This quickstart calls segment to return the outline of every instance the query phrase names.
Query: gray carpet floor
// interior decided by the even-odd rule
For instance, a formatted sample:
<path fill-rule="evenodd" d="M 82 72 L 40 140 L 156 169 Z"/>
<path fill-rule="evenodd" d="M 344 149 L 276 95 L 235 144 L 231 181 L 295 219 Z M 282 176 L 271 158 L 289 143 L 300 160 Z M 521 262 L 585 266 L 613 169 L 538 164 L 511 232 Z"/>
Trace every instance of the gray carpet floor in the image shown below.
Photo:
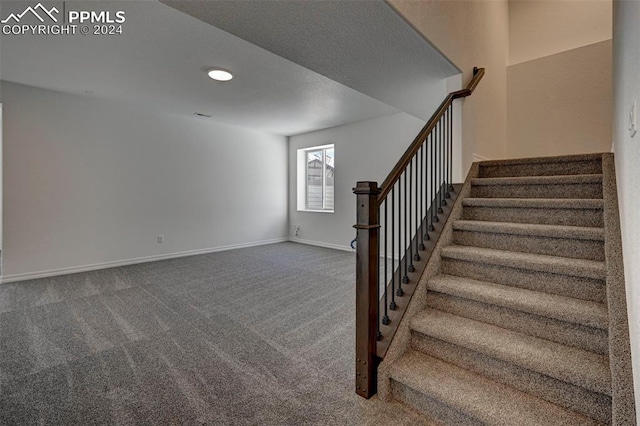
<path fill-rule="evenodd" d="M 367 424 L 418 424 L 424 420 L 396 404 L 359 398 L 354 391 L 354 284 L 355 254 L 291 243 L 283 243 L 9 284 L 0 285 L 0 425 L 57 424 L 231 424 L 236 425 Z"/>

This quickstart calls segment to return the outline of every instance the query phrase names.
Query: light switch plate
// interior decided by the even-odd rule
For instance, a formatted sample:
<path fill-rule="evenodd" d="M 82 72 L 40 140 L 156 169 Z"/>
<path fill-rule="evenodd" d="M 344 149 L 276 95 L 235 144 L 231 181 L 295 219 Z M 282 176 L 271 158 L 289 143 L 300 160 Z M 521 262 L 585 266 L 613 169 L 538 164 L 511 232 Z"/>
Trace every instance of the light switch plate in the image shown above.
<path fill-rule="evenodd" d="M 636 102 L 634 99 L 631 109 L 629 113 L 629 126 L 628 128 L 630 132 L 630 136 L 633 137 L 636 135 L 637 131 L 637 113 Z"/>

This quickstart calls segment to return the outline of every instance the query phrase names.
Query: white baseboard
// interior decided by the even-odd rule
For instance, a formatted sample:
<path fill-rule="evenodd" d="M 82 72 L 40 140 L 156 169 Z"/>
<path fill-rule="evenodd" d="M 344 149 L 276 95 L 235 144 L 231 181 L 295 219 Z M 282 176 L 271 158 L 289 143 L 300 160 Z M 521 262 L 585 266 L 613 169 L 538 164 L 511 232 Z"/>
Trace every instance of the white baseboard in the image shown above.
<path fill-rule="evenodd" d="M 486 161 L 492 160 L 489 158 L 476 153 L 473 153 L 473 162 Z"/>
<path fill-rule="evenodd" d="M 294 237 L 289 237 L 288 241 L 298 243 L 316 246 L 333 249 L 351 252 L 356 252 L 349 246 L 345 246 L 328 243 L 309 240 L 302 239 Z"/>
<path fill-rule="evenodd" d="M 0 284 L 19 281 L 77 273 L 129 265 L 183 257 L 210 253 L 251 247 L 277 243 L 288 241 L 288 238 L 279 238 L 274 239 L 210 248 L 193 250 L 143 257 L 122 260 L 70 267 L 60 268 L 41 271 L 24 273 L 8 275 L 0 277 Z"/>

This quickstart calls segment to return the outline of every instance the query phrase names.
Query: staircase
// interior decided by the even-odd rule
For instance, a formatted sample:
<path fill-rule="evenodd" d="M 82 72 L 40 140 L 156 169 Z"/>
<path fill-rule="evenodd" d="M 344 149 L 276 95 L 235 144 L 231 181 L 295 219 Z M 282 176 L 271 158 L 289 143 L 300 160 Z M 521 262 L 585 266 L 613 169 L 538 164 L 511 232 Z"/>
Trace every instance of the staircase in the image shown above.
<path fill-rule="evenodd" d="M 483 162 L 476 164 L 462 189 L 435 254 L 438 258 L 429 277 L 429 266 L 420 284 L 426 286 L 426 298 L 408 310 L 404 320 L 405 333 L 398 336 L 379 370 L 379 391 L 382 398 L 399 400 L 433 420 L 447 424 L 550 425 L 635 424 L 624 289 L 619 242 L 619 228 L 612 157 L 609 153 L 578 156 Z"/>

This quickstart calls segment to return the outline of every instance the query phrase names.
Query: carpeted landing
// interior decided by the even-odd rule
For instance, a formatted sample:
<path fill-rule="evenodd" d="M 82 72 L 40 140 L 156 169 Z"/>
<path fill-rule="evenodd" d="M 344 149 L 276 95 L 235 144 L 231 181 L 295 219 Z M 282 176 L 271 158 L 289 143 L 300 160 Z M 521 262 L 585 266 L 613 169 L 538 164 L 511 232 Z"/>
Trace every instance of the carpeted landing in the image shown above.
<path fill-rule="evenodd" d="M 363 400 L 354 393 L 354 254 L 291 243 L 284 243 L 70 275 L 0 285 L 0 425 L 57 424 L 116 424 L 127 425 L 192 424 L 237 425 L 373 424 L 420 424 L 428 422 L 397 404 Z"/>
<path fill-rule="evenodd" d="M 439 273 L 426 280 L 426 305 L 409 320 L 409 342 L 404 353 L 388 367 L 389 377 L 380 381 L 390 387 L 387 394 L 432 418 L 449 424 L 532 425 L 556 425 L 635 424 L 623 281 L 619 280 L 621 265 L 613 160 L 610 154 L 484 162 L 479 164 L 476 177 L 470 178 L 460 194 L 461 208 L 456 218 L 452 213 L 448 246 L 441 249 Z"/>

